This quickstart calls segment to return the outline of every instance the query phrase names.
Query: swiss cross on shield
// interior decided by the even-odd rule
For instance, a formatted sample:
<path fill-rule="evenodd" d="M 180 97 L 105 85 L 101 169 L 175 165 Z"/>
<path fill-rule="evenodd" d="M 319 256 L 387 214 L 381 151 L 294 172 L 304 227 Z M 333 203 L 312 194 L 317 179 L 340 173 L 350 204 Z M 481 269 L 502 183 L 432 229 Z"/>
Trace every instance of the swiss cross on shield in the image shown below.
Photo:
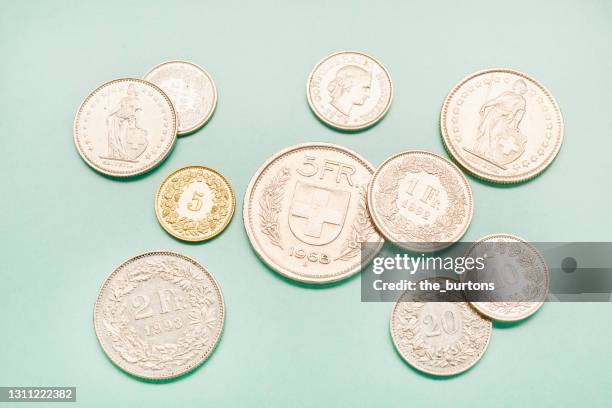
<path fill-rule="evenodd" d="M 334 240 L 340 233 L 344 224 L 350 199 L 350 192 L 320 187 L 298 181 L 295 188 L 289 212 L 289 226 L 294 235 L 300 240 L 311 245 L 324 245 Z"/>

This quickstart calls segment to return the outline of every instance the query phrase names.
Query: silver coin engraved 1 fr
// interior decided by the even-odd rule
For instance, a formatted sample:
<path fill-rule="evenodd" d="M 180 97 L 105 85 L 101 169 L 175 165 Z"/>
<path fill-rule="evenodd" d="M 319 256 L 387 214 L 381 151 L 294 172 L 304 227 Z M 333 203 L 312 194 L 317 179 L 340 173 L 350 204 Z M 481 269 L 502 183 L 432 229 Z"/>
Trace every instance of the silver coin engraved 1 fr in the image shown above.
<path fill-rule="evenodd" d="M 390 326 L 393 343 L 403 359 L 415 368 L 432 375 L 445 376 L 456 375 L 469 369 L 479 361 L 487 349 L 492 333 L 492 322 L 481 316 L 464 301 L 461 291 L 438 292 L 418 291 L 405 291 L 395 304 L 392 312 Z M 445 280 L 457 283 L 453 279 L 436 277 L 438 278 L 427 279 L 430 283 L 438 282 L 442 288 L 446 285 Z"/>
<path fill-rule="evenodd" d="M 212 275 L 196 261 L 186 256 L 170 252 L 150 252 L 131 258 L 115 269 L 103 283 L 96 301 L 94 311 L 95 330 L 101 346 L 112 362 L 130 374 L 143 378 L 158 380 L 176 377 L 194 369 L 210 356 L 220 338 L 224 322 L 224 302 L 219 286 Z"/>
<path fill-rule="evenodd" d="M 491 319 L 499 321 L 512 322 L 521 320 L 530 316 L 540 309 L 548 294 L 550 274 L 546 261 L 536 248 L 523 239 L 515 235 L 504 233 L 499 233 L 486 236 L 478 240 L 467 252 L 466 257 L 475 258 L 480 257 L 484 258 L 484 268 L 479 271 L 470 272 L 460 275 L 462 281 L 482 282 L 495 283 L 495 290 L 479 297 L 478 301 L 470 301 L 471 305 L 482 314 Z"/>
<path fill-rule="evenodd" d="M 326 57 L 315 66 L 308 79 L 307 86 L 307 98 L 311 108 L 318 118 L 330 126 L 345 130 L 358 130 L 371 126 L 380 120 L 387 112 L 391 104 L 393 93 L 393 89 L 390 75 L 384 66 L 374 58 L 364 53 L 346 51 L 335 53 Z"/>
<path fill-rule="evenodd" d="M 212 117 L 217 101 L 217 91 L 212 78 L 208 72 L 198 65 L 184 61 L 168 61 L 158 65 L 145 74 L 144 79 L 157 85 L 169 96 L 176 110 L 178 118 L 178 134 L 182 135 L 190 133 L 203 126 Z"/>
<path fill-rule="evenodd" d="M 444 101 L 440 122 L 442 136 L 447 150 L 460 165 L 475 176 L 492 182 L 503 183 L 514 183 L 524 181 L 537 176 L 551 164 L 559 151 L 563 140 L 563 119 L 558 105 L 551 93 L 535 79 L 521 72 L 508 69 L 488 69 L 471 74 L 454 87 Z"/>
<path fill-rule="evenodd" d="M 243 216 L 245 228 L 251 243 L 257 253 L 272 269 L 289 278 L 308 283 L 324 283 L 336 281 L 353 275 L 360 270 L 362 260 L 367 261 L 373 257 L 383 244 L 383 240 L 375 230 L 369 215 L 366 202 L 366 187 L 373 171 L 372 166 L 358 154 L 343 147 L 325 143 L 309 143 L 291 147 L 276 154 L 263 165 L 252 178 L 245 195 Z M 373 243 L 371 253 L 361 254 L 361 244 L 366 242 Z"/>
<path fill-rule="evenodd" d="M 389 158 L 378 167 L 373 176 L 368 189 L 368 205 L 375 225 L 385 238 L 407 250 L 429 252 L 442 249 L 459 240 L 465 233 L 471 221 L 473 213 L 473 201 L 471 187 L 463 174 L 454 164 L 435 154 L 424 151 L 413 150 L 399 153 Z"/>
<path fill-rule="evenodd" d="M 168 96 L 157 86 L 141 79 L 125 78 L 108 82 L 95 89 L 83 102 L 79 108 L 74 123 L 74 141 L 80 155 L 89 166 L 104 174 L 117 177 L 127 177 L 144 173 L 156 166 L 170 153 L 176 140 L 177 124 L 176 113 Z"/>

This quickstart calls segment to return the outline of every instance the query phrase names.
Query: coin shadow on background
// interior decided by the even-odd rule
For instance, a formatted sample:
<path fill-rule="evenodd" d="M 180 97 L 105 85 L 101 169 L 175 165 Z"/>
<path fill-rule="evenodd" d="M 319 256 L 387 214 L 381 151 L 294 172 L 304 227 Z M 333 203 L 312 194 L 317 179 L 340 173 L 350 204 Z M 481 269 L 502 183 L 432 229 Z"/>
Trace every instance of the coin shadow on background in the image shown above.
<path fill-rule="evenodd" d="M 405 360 L 393 343 L 393 339 L 389 330 L 388 337 L 389 341 L 396 354 L 401 361 L 414 372 L 420 376 L 428 379 L 440 381 L 449 381 L 456 378 L 460 377 L 469 372 L 475 369 L 480 363 L 480 362 L 484 356 L 484 354 L 479 361 L 468 369 L 459 373 L 451 375 L 447 375 L 439 376 L 427 373 L 418 369 L 414 367 Z"/>

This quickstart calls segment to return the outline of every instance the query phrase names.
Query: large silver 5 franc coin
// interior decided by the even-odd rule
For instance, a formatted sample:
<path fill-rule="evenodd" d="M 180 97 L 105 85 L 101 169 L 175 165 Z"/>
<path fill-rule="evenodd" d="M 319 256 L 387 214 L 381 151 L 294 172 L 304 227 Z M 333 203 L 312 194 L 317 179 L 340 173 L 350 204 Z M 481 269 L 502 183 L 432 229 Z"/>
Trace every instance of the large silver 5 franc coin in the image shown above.
<path fill-rule="evenodd" d="M 245 194 L 243 215 L 245 228 L 253 248 L 264 262 L 277 272 L 291 279 L 309 283 L 324 283 L 336 281 L 349 277 L 361 269 L 362 261 L 368 262 L 382 246 L 383 240 L 373 227 L 366 205 L 366 188 L 373 171 L 372 166 L 355 152 L 339 146 L 325 143 L 309 143 L 290 147 L 272 156 L 254 175 Z M 369 252 L 362 254 L 362 243 L 372 243 L 363 248 Z"/>

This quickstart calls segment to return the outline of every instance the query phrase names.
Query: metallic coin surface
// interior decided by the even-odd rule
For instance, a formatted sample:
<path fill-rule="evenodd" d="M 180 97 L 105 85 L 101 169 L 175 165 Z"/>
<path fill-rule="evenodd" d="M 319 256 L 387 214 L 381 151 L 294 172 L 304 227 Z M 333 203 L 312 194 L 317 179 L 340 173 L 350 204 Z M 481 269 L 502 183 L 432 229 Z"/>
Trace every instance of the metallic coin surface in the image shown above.
<path fill-rule="evenodd" d="M 291 147 L 276 154 L 261 166 L 252 179 L 245 194 L 243 215 L 245 228 L 254 250 L 272 269 L 291 279 L 309 283 L 325 283 L 341 280 L 358 272 L 361 268 L 361 261 L 369 262 L 382 246 L 383 240 L 374 229 L 366 205 L 366 187 L 373 171 L 372 166 L 355 152 L 336 145 L 324 143 L 309 143 Z M 362 253 L 361 243 L 372 243 Z"/>
<path fill-rule="evenodd" d="M 444 248 L 459 240 L 465 233 L 471 221 L 473 212 L 473 201 L 471 187 L 462 172 L 453 164 L 440 156 L 426 151 L 413 150 L 399 153 L 389 158 L 379 166 L 372 178 L 368 188 L 368 207 L 375 225 L 385 238 L 403 248 L 408 250 L 430 252 Z"/>
<path fill-rule="evenodd" d="M 358 130 L 371 126 L 380 120 L 387 112 L 391 104 L 393 93 L 393 88 L 389 73 L 383 65 L 371 56 L 361 52 L 344 51 L 335 53 L 326 57 L 315 66 L 308 79 L 307 86 L 307 97 L 310 107 L 319 119 L 330 126 L 345 130 Z"/>
<path fill-rule="evenodd" d="M 217 91 L 211 76 L 204 69 L 197 65 L 186 61 L 167 61 L 155 67 L 145 75 L 144 79 L 157 85 L 169 96 L 177 113 L 178 119 L 178 134 L 182 135 L 193 132 L 204 125 L 210 118 L 215 110 L 217 99 Z"/>
<path fill-rule="evenodd" d="M 203 241 L 211 238 L 221 233 L 229 225 L 235 210 L 235 194 L 228 180 L 220 173 L 210 168 L 202 166 L 188 166 L 175 171 L 162 182 L 156 194 L 155 207 L 157 217 L 160 224 L 167 232 L 179 239 L 187 241 Z"/>
<path fill-rule="evenodd" d="M 79 108 L 75 119 L 73 132 L 75 144 L 83 160 L 98 172 L 115 177 L 128 177 L 144 173 L 158 165 L 171 151 L 176 139 L 177 121 L 173 105 L 164 92 L 155 85 L 141 79 L 123 78 L 105 83 L 88 95 Z"/>
<path fill-rule="evenodd" d="M 177 377 L 195 368 L 209 357 L 219 340 L 224 325 L 224 302 L 219 286 L 212 275 L 194 259 L 172 252 L 149 252 L 127 260 L 112 272 L 102 285 L 95 304 L 94 313 L 95 330 L 102 348 L 114 364 L 132 375 L 143 378 L 157 380 Z"/>
<path fill-rule="evenodd" d="M 434 375 L 443 376 L 456 375 L 469 369 L 480 360 L 487 348 L 492 334 L 492 322 L 481 316 L 462 300 L 462 294 L 458 291 L 450 291 L 445 293 L 420 291 L 406 291 L 395 304 L 392 312 L 390 325 L 393 342 L 398 352 L 405 361 L 418 370 Z M 438 282 L 443 288 L 446 280 L 456 282 L 451 279 L 437 277 L 426 279 L 431 282 Z"/>
<path fill-rule="evenodd" d="M 485 297 L 487 301 L 476 301 L 470 302 L 473 307 L 487 317 L 494 320 L 510 322 L 522 320 L 534 314 L 543 304 L 548 294 L 549 282 L 549 269 L 544 259 L 537 249 L 522 238 L 510 234 L 502 233 L 485 236 L 478 241 L 468 250 L 466 257 L 483 257 L 485 266 L 483 270 L 477 272 L 478 276 L 473 279 L 469 273 L 461 275 L 461 281 L 494 282 L 495 290 L 487 293 Z"/>
<path fill-rule="evenodd" d="M 559 152 L 563 138 L 563 120 L 559 107 L 550 92 L 534 79 L 523 73 L 509 69 L 488 69 L 471 74 L 454 87 L 444 101 L 440 122 L 442 136 L 447 150 L 460 165 L 475 176 L 495 183 L 514 183 L 524 181 L 537 176 L 549 166 Z"/>

